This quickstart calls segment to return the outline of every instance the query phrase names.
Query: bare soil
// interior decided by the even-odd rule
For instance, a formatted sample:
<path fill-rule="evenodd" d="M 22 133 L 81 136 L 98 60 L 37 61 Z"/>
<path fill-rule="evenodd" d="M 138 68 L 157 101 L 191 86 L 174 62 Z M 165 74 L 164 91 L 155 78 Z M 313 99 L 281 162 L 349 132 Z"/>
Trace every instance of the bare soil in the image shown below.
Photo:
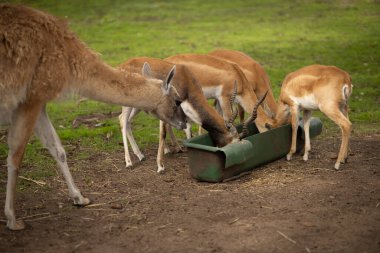
<path fill-rule="evenodd" d="M 338 172 L 333 169 L 335 155 L 339 147 L 340 138 L 325 138 L 312 141 L 312 151 L 309 162 L 302 161 L 302 156 L 296 155 L 292 161 L 280 160 L 254 170 L 251 174 L 226 183 L 214 184 L 198 182 L 189 176 L 186 153 L 166 155 L 166 173 L 157 175 L 155 162 L 156 146 L 146 150 L 147 160 L 142 162 L 135 161 L 135 167 L 129 170 L 124 167 L 122 148 L 115 154 L 97 153 L 87 160 L 69 158 L 74 177 L 83 194 L 93 199 L 92 205 L 82 208 L 74 207 L 68 197 L 66 185 L 58 174 L 44 186 L 31 182 L 28 189 L 18 194 L 16 206 L 18 217 L 26 217 L 27 227 L 24 231 L 9 231 L 3 223 L 0 227 L 0 252 L 195 252 L 380 252 L 380 135 L 354 137 L 351 142 L 351 154 L 348 163 L 343 165 Z M 0 206 L 4 206 L 5 194 L 0 196 Z M 5 220 L 4 214 L 0 211 L 0 219 Z"/>

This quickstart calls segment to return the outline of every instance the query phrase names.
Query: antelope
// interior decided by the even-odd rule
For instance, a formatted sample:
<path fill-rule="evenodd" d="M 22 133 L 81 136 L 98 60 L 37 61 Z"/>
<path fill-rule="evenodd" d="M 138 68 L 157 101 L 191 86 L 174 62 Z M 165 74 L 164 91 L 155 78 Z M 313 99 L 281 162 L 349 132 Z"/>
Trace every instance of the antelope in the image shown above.
<path fill-rule="evenodd" d="M 255 104 L 258 100 L 254 91 L 239 66 L 235 64 L 210 55 L 194 54 L 181 54 L 164 59 L 174 64 L 182 64 L 189 68 L 191 72 L 195 74 L 200 85 L 201 85 L 204 96 L 208 99 L 216 99 L 222 113 L 224 119 L 227 120 L 231 118 L 231 111 L 229 101 L 230 93 L 232 95 L 233 85 L 236 81 L 237 85 L 237 91 L 236 102 L 243 108 L 245 112 L 252 113 Z M 273 123 L 273 119 L 267 116 L 262 107 L 257 108 L 257 116 L 255 123 L 260 133 L 268 130 L 264 125 Z"/>
<path fill-rule="evenodd" d="M 305 134 L 305 148 L 303 158 L 304 162 L 308 160 L 308 154 L 311 148 L 309 131 L 310 123 L 311 111 L 318 110 L 322 112 L 340 127 L 342 132 L 342 140 L 337 160 L 334 167 L 337 171 L 342 163 L 347 162 L 349 140 L 351 129 L 351 123 L 348 116 L 348 100 L 352 92 L 353 87 L 350 75 L 346 72 L 334 66 L 312 65 L 300 69 L 287 75 L 284 80 L 282 85 L 279 104 L 273 127 L 279 126 L 287 122 L 290 116 L 292 127 L 292 139 L 290 151 L 287 155 L 287 160 L 291 160 L 292 156 L 296 150 L 296 145 L 298 122 L 299 111 L 303 110 L 303 118 Z"/>
<path fill-rule="evenodd" d="M 223 119 L 208 103 L 202 92 L 201 88 L 198 84 L 195 76 L 184 66 L 180 64 L 176 66 L 176 74 L 172 81 L 173 87 L 182 101 L 181 106 L 186 115 L 194 122 L 204 127 L 209 133 L 215 145 L 221 147 L 233 142 L 236 142 L 240 139 L 235 128 L 231 124 L 234 119 L 230 119 L 227 123 Z M 128 139 L 135 154 L 141 161 L 144 157 L 138 147 L 132 134 L 131 123 L 133 118 L 140 110 L 135 108 L 127 107 L 122 107 L 122 113 L 119 117 L 123 138 L 126 167 L 132 166 L 132 162 L 130 158 L 128 147 Z M 148 75 L 160 79 L 165 78 L 164 74 L 173 67 L 173 64 L 166 61 L 154 58 L 142 57 L 130 59 L 118 67 L 126 71 L 136 71 L 140 69 L 144 62 L 146 62 L 153 67 L 154 71 L 146 71 Z M 180 148 L 170 127 L 162 121 L 160 121 L 159 147 L 157 157 L 157 172 L 160 173 L 164 171 L 163 157 L 165 149 L 165 142 L 166 132 L 168 131 L 177 150 Z M 253 120 L 251 119 L 244 124 L 248 124 Z M 241 134 L 240 138 L 246 137 Z M 253 118 L 256 112 L 253 111 Z"/>
<path fill-rule="evenodd" d="M 257 62 L 247 55 L 242 52 L 238 51 L 223 49 L 218 49 L 208 53 L 209 55 L 225 60 L 232 62 L 236 64 L 240 67 L 243 72 L 256 95 L 260 97 L 264 95 L 267 90 L 268 94 L 263 104 L 264 110 L 270 118 L 271 116 L 273 119 L 277 112 L 277 104 L 271 89 L 270 80 L 267 74 L 262 66 Z M 239 115 L 242 120 L 244 117 L 244 112 L 239 105 Z"/>
<path fill-rule="evenodd" d="M 23 220 L 16 220 L 14 205 L 15 201 L 16 183 L 26 144 L 34 131 L 56 161 L 65 179 L 70 195 L 75 205 L 84 206 L 89 204 L 90 200 L 82 195 L 74 182 L 67 163 L 65 151 L 57 134 L 46 112 L 46 104 L 65 92 L 74 91 L 85 97 L 104 102 L 134 107 L 150 111 L 160 119 L 180 128 L 186 128 L 186 118 L 177 101 L 177 95 L 172 89 L 170 83 L 175 72 L 173 69 L 168 75 L 167 82 L 155 79 L 146 78 L 137 74 L 129 74 L 113 68 L 105 63 L 70 31 L 66 22 L 46 13 L 28 7 L 5 4 L 0 4 L 0 67 L 1 71 L 0 80 L 0 123 L 9 125 L 8 132 L 8 143 L 9 151 L 7 161 L 8 176 L 5 205 L 5 215 L 7 219 L 7 227 L 12 230 L 21 230 L 25 226 Z"/>

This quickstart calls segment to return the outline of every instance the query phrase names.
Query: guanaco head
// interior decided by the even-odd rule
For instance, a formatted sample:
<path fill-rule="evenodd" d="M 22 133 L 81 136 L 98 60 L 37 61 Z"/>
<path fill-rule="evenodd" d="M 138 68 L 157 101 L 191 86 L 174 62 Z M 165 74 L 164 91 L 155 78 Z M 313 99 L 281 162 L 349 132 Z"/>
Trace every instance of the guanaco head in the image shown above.
<path fill-rule="evenodd" d="M 243 139 L 249 135 L 248 125 L 252 123 L 257 117 L 257 111 L 258 107 L 262 104 L 266 97 L 268 93 L 268 91 L 266 91 L 264 95 L 257 101 L 250 116 L 244 121 L 242 125 L 242 130 L 239 134 L 236 128 L 233 124 L 238 114 L 238 110 L 237 109 L 233 107 L 235 100 L 237 92 L 237 85 L 235 80 L 234 86 L 234 90 L 232 95 L 230 99 L 230 103 L 232 112 L 232 116 L 229 120 L 225 122 L 226 127 L 233 137 L 232 143 L 233 142 Z"/>
<path fill-rule="evenodd" d="M 182 102 L 178 93 L 175 88 L 171 84 L 171 82 L 176 70 L 176 66 L 174 66 L 169 72 L 166 78 L 162 84 L 162 88 L 163 96 L 160 102 L 156 108 L 150 112 L 155 115 L 160 119 L 179 129 L 186 129 L 186 116 L 181 107 Z M 142 71 L 143 76 L 150 78 L 152 77 L 152 72 L 149 64 L 146 61 L 143 66 Z"/>

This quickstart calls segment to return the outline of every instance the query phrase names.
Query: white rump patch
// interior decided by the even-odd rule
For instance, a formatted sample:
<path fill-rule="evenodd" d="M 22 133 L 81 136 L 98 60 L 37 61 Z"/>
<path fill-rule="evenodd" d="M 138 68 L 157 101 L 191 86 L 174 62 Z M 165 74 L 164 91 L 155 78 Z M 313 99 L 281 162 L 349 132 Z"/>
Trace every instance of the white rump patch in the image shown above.
<path fill-rule="evenodd" d="M 290 96 L 290 97 L 293 101 L 296 104 L 303 109 L 312 110 L 318 110 L 319 108 L 318 104 L 315 99 L 315 96 L 312 94 L 302 97 L 296 97 Z"/>
<path fill-rule="evenodd" d="M 342 88 L 342 95 L 343 99 L 347 101 L 350 96 L 352 92 L 352 87 L 353 87 L 351 84 L 351 89 L 350 91 L 349 86 L 348 84 L 344 84 Z"/>
<path fill-rule="evenodd" d="M 190 103 L 186 100 L 181 103 L 181 107 L 186 115 L 188 117 L 194 122 L 198 124 L 198 125 L 202 125 L 201 120 L 201 119 L 198 113 Z"/>

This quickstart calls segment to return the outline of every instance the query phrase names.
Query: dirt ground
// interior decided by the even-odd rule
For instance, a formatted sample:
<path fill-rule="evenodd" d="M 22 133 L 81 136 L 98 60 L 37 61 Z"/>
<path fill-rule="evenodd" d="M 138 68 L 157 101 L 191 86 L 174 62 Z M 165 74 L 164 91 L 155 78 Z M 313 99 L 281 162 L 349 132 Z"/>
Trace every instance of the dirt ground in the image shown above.
<path fill-rule="evenodd" d="M 17 195 L 17 217 L 26 217 L 27 227 L 24 231 L 9 231 L 2 222 L 0 228 L 0 252 L 193 252 L 380 252 L 380 135 L 354 137 L 351 142 L 351 153 L 348 164 L 343 165 L 340 171 L 333 170 L 335 152 L 339 149 L 339 139 L 329 138 L 313 140 L 310 160 L 306 163 L 302 161 L 302 156 L 297 155 L 289 162 L 282 159 L 257 169 L 251 173 L 233 181 L 218 184 L 202 183 L 191 178 L 188 172 L 186 153 L 166 155 L 166 174 L 156 175 L 155 155 L 156 147 L 145 150 L 148 159 L 140 163 L 135 159 L 135 168 L 124 169 L 122 148 L 116 154 L 96 153 L 90 160 L 70 161 L 75 180 L 84 195 L 92 198 L 93 204 L 84 208 L 78 208 L 72 205 L 61 177 L 57 176 L 44 187 L 31 182 L 30 188 Z M 0 196 L 0 206 L 4 206 L 5 194 Z M 0 211 L 0 220 L 5 220 L 4 214 Z"/>

